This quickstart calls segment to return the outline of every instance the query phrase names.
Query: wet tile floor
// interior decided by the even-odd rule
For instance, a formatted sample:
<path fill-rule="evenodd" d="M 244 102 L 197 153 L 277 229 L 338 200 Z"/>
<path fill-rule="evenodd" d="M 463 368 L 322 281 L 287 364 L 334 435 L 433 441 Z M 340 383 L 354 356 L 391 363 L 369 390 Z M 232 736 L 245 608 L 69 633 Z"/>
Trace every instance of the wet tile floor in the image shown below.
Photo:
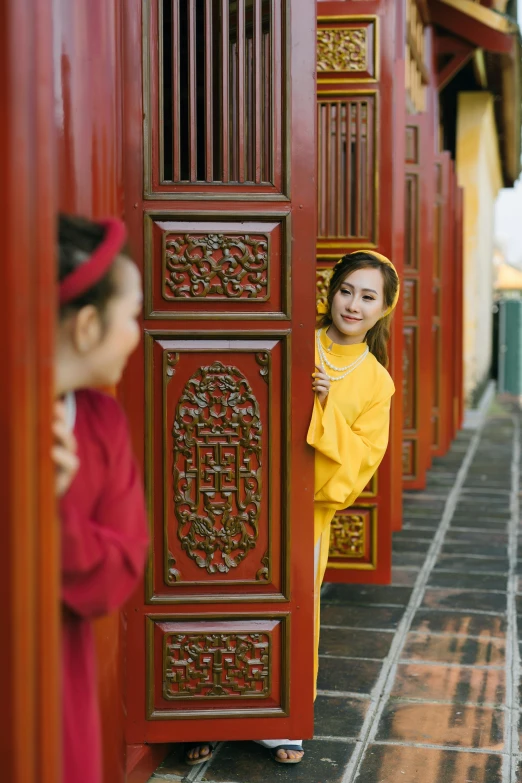
<path fill-rule="evenodd" d="M 275 765 L 266 751 L 253 743 L 221 743 L 209 764 L 190 769 L 181 762 L 181 746 L 173 746 L 172 753 L 151 779 L 151 783 L 163 780 L 214 783 L 259 783 L 285 781 L 301 783 L 522 783 L 522 730 L 519 679 L 522 644 L 522 542 L 519 503 L 521 429 L 522 417 L 495 403 L 481 432 L 462 431 L 447 456 L 434 461 L 425 491 L 404 493 L 404 529 L 393 537 L 394 565 L 391 587 L 330 585 L 323 591 L 319 687 L 315 711 L 315 738 L 305 743 L 306 759 L 296 766 Z"/>

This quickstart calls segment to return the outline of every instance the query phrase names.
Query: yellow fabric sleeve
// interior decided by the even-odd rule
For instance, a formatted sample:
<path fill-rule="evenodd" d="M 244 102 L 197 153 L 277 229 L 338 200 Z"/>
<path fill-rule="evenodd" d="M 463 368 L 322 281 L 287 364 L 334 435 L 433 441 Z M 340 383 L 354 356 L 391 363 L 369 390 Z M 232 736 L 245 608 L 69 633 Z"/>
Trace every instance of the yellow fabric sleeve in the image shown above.
<path fill-rule="evenodd" d="M 327 399 L 324 410 L 315 396 L 313 413 L 306 441 L 316 450 L 315 467 L 315 501 L 327 503 L 333 505 L 338 509 L 346 508 L 353 504 L 377 469 L 387 448 L 389 431 L 391 394 L 376 401 L 361 414 L 350 427 L 332 399 Z"/>

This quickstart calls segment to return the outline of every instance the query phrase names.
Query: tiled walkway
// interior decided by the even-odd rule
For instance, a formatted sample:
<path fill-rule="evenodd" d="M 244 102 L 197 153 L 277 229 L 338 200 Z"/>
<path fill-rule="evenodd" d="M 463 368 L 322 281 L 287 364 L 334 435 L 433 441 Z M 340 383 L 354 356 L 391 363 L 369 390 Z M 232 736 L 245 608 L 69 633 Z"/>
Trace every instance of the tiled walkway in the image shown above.
<path fill-rule="evenodd" d="M 394 582 L 388 587 L 329 586 L 322 604 L 321 660 L 314 740 L 305 743 L 306 759 L 296 767 L 276 765 L 262 748 L 251 743 L 222 743 L 209 766 L 192 769 L 185 780 L 213 783 L 257 783 L 290 780 L 296 783 L 457 783 L 522 783 L 522 771 L 517 778 L 519 743 L 519 653 L 517 633 L 517 607 L 522 615 L 522 595 L 518 595 L 518 574 L 522 574 L 522 558 L 518 561 L 520 454 L 520 416 L 495 404 L 481 432 L 461 432 L 447 457 L 435 461 L 425 492 L 404 495 L 404 530 L 394 537 Z M 182 780 L 189 769 L 180 763 L 178 746 L 153 779 Z"/>

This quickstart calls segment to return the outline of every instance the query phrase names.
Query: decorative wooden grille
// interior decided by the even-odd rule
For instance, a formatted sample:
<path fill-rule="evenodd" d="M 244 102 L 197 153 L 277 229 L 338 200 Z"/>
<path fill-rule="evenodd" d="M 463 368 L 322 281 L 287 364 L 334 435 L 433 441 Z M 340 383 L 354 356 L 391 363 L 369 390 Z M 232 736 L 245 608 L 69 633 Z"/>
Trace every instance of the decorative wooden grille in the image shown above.
<path fill-rule="evenodd" d="M 373 240 L 375 215 L 374 173 L 374 122 L 375 100 L 373 96 L 364 95 L 360 97 L 351 96 L 344 100 L 318 99 L 318 160 L 319 238 L 351 238 Z"/>
<path fill-rule="evenodd" d="M 161 178 L 164 183 L 269 183 L 273 181 L 273 44 L 273 0 L 162 0 L 160 27 L 162 31 L 160 46 L 162 144 L 161 155 Z"/>
<path fill-rule="evenodd" d="M 426 110 L 426 86 L 428 82 L 428 71 L 426 67 L 425 38 L 425 27 L 416 0 L 407 0 L 406 11 L 406 89 L 410 104 L 409 108 L 411 112 L 422 112 Z"/>

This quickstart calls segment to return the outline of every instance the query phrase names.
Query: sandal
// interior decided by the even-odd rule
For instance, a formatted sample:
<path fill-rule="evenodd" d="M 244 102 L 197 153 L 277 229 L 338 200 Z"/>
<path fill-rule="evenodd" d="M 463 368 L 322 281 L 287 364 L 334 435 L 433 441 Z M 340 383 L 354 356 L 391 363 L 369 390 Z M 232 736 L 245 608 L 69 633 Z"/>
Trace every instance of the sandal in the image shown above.
<path fill-rule="evenodd" d="M 184 743 L 184 760 L 187 765 L 194 766 L 208 762 L 212 758 L 215 747 L 215 743 L 209 742 L 193 742 L 193 743 Z M 207 747 L 210 749 L 208 754 L 201 756 L 201 755 L 196 758 L 192 758 L 188 756 L 188 752 L 196 748 L 202 748 Z"/>
<path fill-rule="evenodd" d="M 304 759 L 304 755 L 299 758 L 292 759 L 288 758 L 284 759 L 278 756 L 277 753 L 279 750 L 288 751 L 293 751 L 304 752 L 302 745 L 288 744 L 283 744 L 276 747 L 268 748 L 274 760 L 275 761 L 282 764 L 295 764 L 299 763 Z"/>

